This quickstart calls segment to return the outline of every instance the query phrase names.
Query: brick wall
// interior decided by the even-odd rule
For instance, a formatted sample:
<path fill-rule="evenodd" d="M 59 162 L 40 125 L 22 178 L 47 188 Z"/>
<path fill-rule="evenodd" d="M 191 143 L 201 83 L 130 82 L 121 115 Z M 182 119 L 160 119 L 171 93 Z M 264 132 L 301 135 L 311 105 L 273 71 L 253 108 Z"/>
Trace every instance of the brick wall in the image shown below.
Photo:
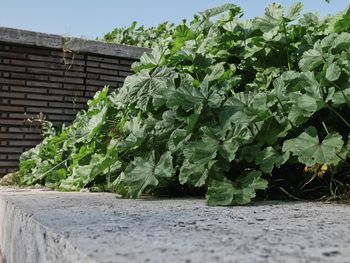
<path fill-rule="evenodd" d="M 17 169 L 18 159 L 22 152 L 38 144 L 41 140 L 41 131 L 39 125 L 31 124 L 26 119 L 37 117 L 39 113 L 43 113 L 47 120 L 52 121 L 55 126 L 60 126 L 64 123 L 69 123 L 74 119 L 77 112 L 85 107 L 87 101 L 99 90 L 105 85 L 109 85 L 113 89 L 120 87 L 123 83 L 125 77 L 131 74 L 130 66 L 145 50 L 137 48 L 118 45 L 110 45 L 100 42 L 77 39 L 65 39 L 59 36 L 12 29 L 0 28 L 0 176 Z"/>

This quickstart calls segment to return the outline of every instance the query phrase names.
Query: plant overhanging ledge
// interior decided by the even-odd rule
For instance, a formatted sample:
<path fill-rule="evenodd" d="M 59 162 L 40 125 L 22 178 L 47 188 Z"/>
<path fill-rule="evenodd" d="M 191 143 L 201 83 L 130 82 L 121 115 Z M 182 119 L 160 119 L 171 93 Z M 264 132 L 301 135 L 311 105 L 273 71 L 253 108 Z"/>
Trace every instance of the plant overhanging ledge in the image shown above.
<path fill-rule="evenodd" d="M 109 94 L 107 87 L 100 91 L 88 103 L 88 110 L 79 112 L 73 124 L 55 133 L 50 128 L 45 130 L 46 138 L 36 147 L 22 154 L 17 180 L 20 185 L 42 184 L 59 190 L 70 191 L 86 188 L 115 192 L 125 197 L 137 198 L 143 195 L 175 195 L 181 193 L 205 193 L 208 205 L 240 205 L 249 203 L 256 195 L 257 190 L 270 194 L 276 189 L 303 197 L 318 198 L 325 195 L 339 197 L 347 191 L 349 182 L 350 84 L 350 8 L 336 15 L 321 20 L 314 13 L 307 13 L 300 18 L 302 3 L 297 3 L 285 10 L 280 4 L 273 4 L 267 7 L 264 16 L 248 20 L 241 20 L 242 10 L 231 3 L 199 13 L 190 23 L 184 21 L 177 26 L 165 23 L 156 28 L 136 28 L 136 23 L 130 29 L 118 29 L 105 36 L 106 41 L 141 45 L 154 48 L 152 52 L 144 54 L 139 61 L 133 64 L 134 75 L 128 77 L 120 90 Z"/>

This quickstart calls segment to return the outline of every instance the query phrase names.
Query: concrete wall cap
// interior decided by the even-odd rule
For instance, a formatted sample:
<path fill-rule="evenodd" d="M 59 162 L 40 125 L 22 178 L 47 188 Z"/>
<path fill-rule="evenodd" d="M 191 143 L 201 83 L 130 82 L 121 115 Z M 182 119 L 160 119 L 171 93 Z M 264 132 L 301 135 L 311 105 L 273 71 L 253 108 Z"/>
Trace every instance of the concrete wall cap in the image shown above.
<path fill-rule="evenodd" d="M 97 54 L 116 57 L 120 57 L 134 59 L 139 59 L 144 52 L 151 51 L 151 49 L 125 45 L 106 43 L 101 41 L 87 40 L 80 38 L 64 37 L 59 35 L 36 32 L 25 30 L 4 27 L 0 27 L 0 42 L 40 47 L 69 50 L 75 52 L 89 54 Z"/>

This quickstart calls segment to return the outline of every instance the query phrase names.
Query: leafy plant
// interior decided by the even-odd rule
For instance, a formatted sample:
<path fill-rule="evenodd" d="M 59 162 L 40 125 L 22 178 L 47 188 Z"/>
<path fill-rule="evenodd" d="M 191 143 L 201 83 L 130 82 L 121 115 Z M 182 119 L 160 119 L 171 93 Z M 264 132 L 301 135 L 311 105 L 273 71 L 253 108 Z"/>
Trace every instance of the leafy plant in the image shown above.
<path fill-rule="evenodd" d="M 130 27 L 118 28 L 114 29 L 112 32 L 105 34 L 102 40 L 110 43 L 114 43 L 130 45 L 143 47 L 147 47 L 151 48 L 159 46 L 168 41 L 171 37 L 175 30 L 175 25 L 172 23 L 166 22 L 159 25 L 155 27 L 146 28 L 143 26 L 137 27 L 137 22 L 134 21 Z"/>
<path fill-rule="evenodd" d="M 240 205 L 248 203 L 256 196 L 256 191 L 280 186 L 281 181 L 302 186 L 297 188 L 311 191 L 312 183 L 317 181 L 317 195 L 340 193 L 342 189 L 346 191 L 349 178 L 350 84 L 350 31 L 345 22 L 349 19 L 349 9 L 337 15 L 320 20 L 315 14 L 309 13 L 298 19 L 303 6 L 298 2 L 285 11 L 279 3 L 268 6 L 263 17 L 241 21 L 242 11 L 237 5 L 230 4 L 207 10 L 195 16 L 191 22 L 175 26 L 165 23 L 156 28 L 147 29 L 141 28 L 118 29 L 105 36 L 107 41 L 152 47 L 152 52 L 144 54 L 139 61 L 132 65 L 135 74 L 127 78 L 121 89 L 108 95 L 108 87 L 99 92 L 88 102 L 89 110 L 80 112 L 73 124 L 55 135 L 51 135 L 35 148 L 22 154 L 19 173 L 22 185 L 39 183 L 61 190 L 77 190 L 87 187 L 116 192 L 125 197 L 135 198 L 147 194 L 172 194 L 180 192 L 193 193 L 199 188 L 204 190 L 209 205 Z"/>

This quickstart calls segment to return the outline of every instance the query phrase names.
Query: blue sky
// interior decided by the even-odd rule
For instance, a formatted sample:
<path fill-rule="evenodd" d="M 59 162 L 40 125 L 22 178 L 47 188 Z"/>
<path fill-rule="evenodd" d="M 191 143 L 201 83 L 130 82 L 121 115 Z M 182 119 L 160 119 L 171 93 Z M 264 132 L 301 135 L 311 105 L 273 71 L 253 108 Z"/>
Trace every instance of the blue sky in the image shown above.
<path fill-rule="evenodd" d="M 18 28 L 49 33 L 88 38 L 93 39 L 106 33 L 117 27 L 130 25 L 134 21 L 147 26 L 156 25 L 164 21 L 178 22 L 185 18 L 190 19 L 194 13 L 219 5 L 226 3 L 234 3 L 242 7 L 245 12 L 245 17 L 249 18 L 261 15 L 268 4 L 274 2 L 278 2 L 286 6 L 288 6 L 297 1 L 291 0 L 210 0 L 0 0 L 1 7 L 0 26 Z M 344 10 L 350 2 L 346 0 L 332 0 L 329 5 L 323 0 L 303 0 L 304 12 L 319 12 L 321 16 L 331 13 L 335 13 Z"/>

